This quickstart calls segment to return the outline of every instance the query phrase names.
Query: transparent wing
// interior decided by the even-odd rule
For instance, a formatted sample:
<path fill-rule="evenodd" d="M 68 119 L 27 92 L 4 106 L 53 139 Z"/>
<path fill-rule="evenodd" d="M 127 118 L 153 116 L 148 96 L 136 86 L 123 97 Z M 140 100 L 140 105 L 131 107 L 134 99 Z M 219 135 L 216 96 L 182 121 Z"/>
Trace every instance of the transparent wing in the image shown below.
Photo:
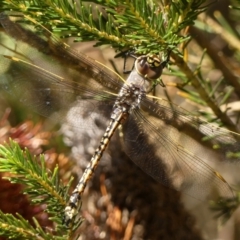
<path fill-rule="evenodd" d="M 89 79 L 93 79 L 99 83 L 99 87 L 102 88 L 111 90 L 113 92 L 117 92 L 122 85 L 123 81 L 118 75 L 113 73 L 109 71 L 105 71 L 106 68 L 93 59 L 71 48 L 66 44 L 61 41 L 50 32 L 44 29 L 41 30 L 46 33 L 40 37 L 30 30 L 24 28 L 20 25 L 10 20 L 9 16 L 1 12 L 0 17 L 0 22 L 4 29 L 6 33 L 17 40 L 18 40 L 18 45 L 20 41 L 27 44 L 39 52 L 52 58 L 52 62 L 57 61 L 63 64 L 69 68 L 74 70 L 81 74 L 81 81 L 85 83 L 89 83 Z M 28 55 L 33 58 L 36 53 L 33 52 Z M 44 66 L 45 69 L 52 70 L 52 68 L 48 68 L 48 66 Z M 35 65 L 39 66 L 40 62 Z"/>
<path fill-rule="evenodd" d="M 144 171 L 160 183 L 186 193 L 197 199 L 204 200 L 206 196 L 212 187 L 217 188 L 221 196 L 232 197 L 233 193 L 227 182 L 202 159 L 221 158 L 226 158 L 228 150 L 234 152 L 240 151 L 240 146 L 236 143 L 240 141 L 240 136 L 224 129 L 213 126 L 208 123 L 201 121 L 197 118 L 191 117 L 189 113 L 181 109 L 172 109 L 166 101 L 162 100 L 158 103 L 154 103 L 146 98 L 143 102 L 142 110 L 135 110 L 124 125 L 124 141 L 125 149 L 130 158 Z M 222 146 L 217 153 L 211 150 L 211 144 Z M 203 142 L 200 140 L 206 135 L 209 141 Z M 205 145 L 202 148 L 201 144 Z"/>
<path fill-rule="evenodd" d="M 149 117 L 153 116 L 151 123 L 158 126 L 164 123 L 164 128 L 170 126 L 171 126 L 171 129 L 176 128 L 181 137 L 178 141 L 184 148 L 193 149 L 196 147 L 195 142 L 200 143 L 206 148 L 213 150 L 213 149 L 217 152 L 220 159 L 218 160 L 226 160 L 235 161 L 233 160 L 239 161 L 240 157 L 238 153 L 240 152 L 240 134 L 229 131 L 214 124 L 209 123 L 199 118 L 194 116 L 189 112 L 185 110 L 178 106 L 171 104 L 170 106 L 169 102 L 163 99 L 159 99 L 159 101 L 154 103 L 150 99 L 146 99 L 143 103 L 143 108 L 148 109 L 148 113 Z M 205 157 L 209 154 L 206 150 L 206 155 L 202 151 L 201 156 Z M 157 119 L 161 119 L 163 123 L 158 123 Z M 194 139 L 195 141 L 190 140 Z"/>
<path fill-rule="evenodd" d="M 0 77 L 0 87 L 11 95 L 20 102 L 42 115 L 53 119 L 57 122 L 62 121 L 66 113 L 70 108 L 74 107 L 75 111 L 80 115 L 76 114 L 75 118 L 76 126 L 82 127 L 86 127 L 83 118 L 79 116 L 86 114 L 99 113 L 105 115 L 111 110 L 115 97 L 104 92 L 101 88 L 100 84 L 90 80 L 86 83 L 81 79 L 82 75 L 80 75 L 76 72 L 71 72 L 67 74 L 69 78 L 76 79 L 80 81 L 71 81 L 58 75 L 32 64 L 33 63 L 26 62 L 16 58 L 6 58 L 2 56 L 1 59 L 1 66 L 5 65 L 9 65 L 7 72 Z"/>

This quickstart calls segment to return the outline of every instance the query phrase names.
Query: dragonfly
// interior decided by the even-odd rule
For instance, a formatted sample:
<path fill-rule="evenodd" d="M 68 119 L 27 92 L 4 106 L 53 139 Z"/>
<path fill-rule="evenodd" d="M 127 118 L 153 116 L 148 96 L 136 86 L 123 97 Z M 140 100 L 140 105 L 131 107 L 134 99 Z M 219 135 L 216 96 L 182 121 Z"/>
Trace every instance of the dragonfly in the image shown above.
<path fill-rule="evenodd" d="M 59 110 L 68 110 L 76 105 L 80 113 L 87 109 L 90 114 L 97 112 L 108 116 L 109 122 L 98 146 L 80 180 L 72 194 L 64 213 L 64 222 L 70 226 L 78 212 L 82 194 L 96 167 L 109 143 L 111 138 L 118 128 L 122 126 L 124 150 L 133 162 L 158 182 L 201 200 L 203 193 L 208 192 L 211 185 L 218 189 L 220 195 L 226 197 L 235 197 L 232 189 L 223 177 L 206 163 L 203 158 L 209 158 L 208 154 L 216 156 L 219 160 L 236 161 L 240 160 L 237 153 L 240 152 L 240 135 L 204 121 L 185 110 L 159 97 L 155 102 L 155 97 L 150 94 L 153 88 L 155 80 L 160 77 L 164 68 L 167 64 L 169 56 L 164 60 L 155 55 L 149 54 L 136 57 L 133 69 L 126 80 L 115 74 L 98 62 L 79 52 L 72 49 L 49 32 L 47 37 L 41 37 L 9 19 L 8 15 L 0 14 L 0 21 L 6 33 L 17 40 L 25 43 L 50 58 L 54 67 L 55 61 L 70 68 L 77 81 L 73 81 L 70 77 L 60 75 L 48 66 L 43 66 L 30 54 L 25 58 L 19 54 L 18 56 L 6 55 L 1 57 L 1 66 L 7 68 L 7 78 L 4 73 L 0 78 L 0 87 L 7 92 L 42 115 L 58 119 L 62 119 L 62 113 L 57 114 Z M 200 143 L 206 148 L 206 154 L 202 153 L 200 157 L 192 152 Z M 79 119 L 79 127 L 88 127 L 88 123 L 83 123 Z M 91 103 L 92 108 L 86 107 L 86 103 Z"/>

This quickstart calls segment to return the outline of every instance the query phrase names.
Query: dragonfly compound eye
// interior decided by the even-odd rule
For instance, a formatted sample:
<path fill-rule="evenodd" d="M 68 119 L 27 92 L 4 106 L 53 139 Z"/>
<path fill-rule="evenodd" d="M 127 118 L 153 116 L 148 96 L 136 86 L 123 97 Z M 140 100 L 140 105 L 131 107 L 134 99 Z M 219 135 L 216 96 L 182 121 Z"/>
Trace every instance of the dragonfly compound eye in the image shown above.
<path fill-rule="evenodd" d="M 147 79 L 151 80 L 155 80 L 160 77 L 162 73 L 163 67 L 159 58 L 155 55 L 143 55 L 136 59 L 135 66 L 139 74 L 143 76 Z"/>

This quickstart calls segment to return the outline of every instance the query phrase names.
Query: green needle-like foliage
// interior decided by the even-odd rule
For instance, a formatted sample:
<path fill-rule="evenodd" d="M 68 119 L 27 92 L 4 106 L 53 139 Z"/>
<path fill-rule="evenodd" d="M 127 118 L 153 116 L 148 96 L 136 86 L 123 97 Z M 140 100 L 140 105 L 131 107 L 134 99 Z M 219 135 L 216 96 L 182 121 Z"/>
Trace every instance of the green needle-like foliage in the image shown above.
<path fill-rule="evenodd" d="M 4 236 L 8 236 L 9 239 L 19 239 L 17 240 L 24 239 L 29 239 L 44 240 L 48 240 L 67 239 L 63 237 L 56 237 L 43 231 L 43 230 L 40 225 L 39 225 L 35 219 L 34 220 L 36 226 L 34 227 L 20 215 L 16 213 L 16 217 L 10 214 L 3 214 L 1 210 L 0 213 L 0 235 Z"/>
<path fill-rule="evenodd" d="M 13 183 L 19 183 L 25 185 L 24 193 L 28 195 L 34 205 L 47 204 L 46 212 L 48 212 L 51 220 L 55 222 L 56 226 L 56 233 L 66 232 L 66 228 L 62 224 L 63 213 L 66 205 L 68 188 L 62 185 L 59 179 L 57 165 L 51 173 L 46 167 L 45 161 L 42 155 L 39 160 L 35 157 L 32 157 L 28 150 L 22 151 L 16 142 L 10 141 L 10 145 L 0 145 L 0 172 L 6 172 L 14 174 L 6 178 Z M 11 215 L 1 216 L 1 220 L 7 219 L 7 221 L 3 221 L 2 224 L 8 224 L 6 231 L 2 230 L 2 233 L 11 232 L 12 230 L 12 234 L 23 234 L 27 240 L 28 239 L 27 234 L 37 235 L 41 232 L 44 239 L 54 239 L 52 238 L 45 238 L 44 234 L 45 234 L 35 220 L 35 224 L 38 228 L 29 227 L 29 223 L 25 221 L 18 215 L 18 219 Z M 19 226 L 24 230 L 18 230 Z M 0 234 L 1 232 L 1 226 L 0 228 Z"/>
<path fill-rule="evenodd" d="M 70 35 L 76 37 L 80 41 L 98 40 L 98 45 L 106 44 L 110 44 L 114 47 L 120 50 L 124 48 L 133 49 L 140 53 L 153 52 L 159 53 L 159 51 L 166 50 L 166 48 L 172 48 L 182 42 L 188 40 L 188 36 L 181 36 L 180 31 L 195 22 L 197 15 L 206 9 L 202 5 L 205 1 L 194 0 L 190 1 L 176 1 L 169 4 L 151 1 L 92 1 L 85 1 L 51 0 L 43 1 L 39 0 L 35 1 L 3 1 L 1 8 L 4 10 L 12 10 L 19 11 L 32 18 L 37 22 L 50 27 L 55 32 L 60 32 L 61 35 Z"/>
<path fill-rule="evenodd" d="M 239 191 L 235 199 L 221 199 L 221 201 L 215 202 L 210 202 L 210 208 L 217 214 L 215 214 L 217 218 L 223 217 L 221 219 L 221 221 L 224 223 L 230 218 L 233 213 L 239 206 L 240 196 Z"/>

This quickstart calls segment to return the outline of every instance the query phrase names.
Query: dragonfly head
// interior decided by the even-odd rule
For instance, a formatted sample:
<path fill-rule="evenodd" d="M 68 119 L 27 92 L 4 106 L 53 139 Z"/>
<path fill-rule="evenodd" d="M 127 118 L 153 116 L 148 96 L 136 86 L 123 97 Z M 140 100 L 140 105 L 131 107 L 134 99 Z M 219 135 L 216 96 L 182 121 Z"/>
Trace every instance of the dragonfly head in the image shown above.
<path fill-rule="evenodd" d="M 135 67 L 138 73 L 139 74 L 149 80 L 155 80 L 161 76 L 163 68 L 164 68 L 165 64 L 161 61 L 157 55 L 143 55 L 139 57 L 138 57 L 135 62 Z"/>

